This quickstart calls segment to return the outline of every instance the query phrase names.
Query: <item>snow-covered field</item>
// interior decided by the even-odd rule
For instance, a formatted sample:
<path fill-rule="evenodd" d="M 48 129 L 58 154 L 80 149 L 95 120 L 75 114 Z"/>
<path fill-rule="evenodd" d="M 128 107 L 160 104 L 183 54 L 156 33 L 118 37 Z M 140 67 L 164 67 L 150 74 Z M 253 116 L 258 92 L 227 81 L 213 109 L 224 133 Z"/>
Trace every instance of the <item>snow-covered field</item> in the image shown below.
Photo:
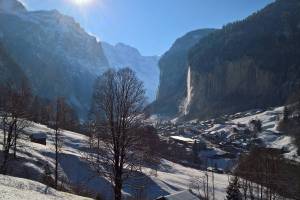
<path fill-rule="evenodd" d="M 54 131 L 43 125 L 37 124 L 34 123 L 31 127 L 26 130 L 28 134 L 24 139 L 20 140 L 20 144 L 22 147 L 18 153 L 19 159 L 20 160 L 12 162 L 18 162 L 18 167 L 14 169 L 13 175 L 24 178 L 32 179 L 40 182 L 44 172 L 44 168 L 47 163 L 54 168 L 54 152 L 53 137 Z M 109 182 L 101 177 L 97 177 L 90 169 L 88 165 L 81 159 L 87 143 L 87 137 L 80 134 L 68 131 L 61 131 L 64 138 L 64 144 L 60 158 L 60 173 L 68 179 L 72 184 L 83 185 L 96 193 L 101 193 L 107 200 L 111 199 L 111 187 Z M 159 196 L 169 194 L 180 191 L 189 189 L 190 184 L 193 179 L 204 176 L 204 172 L 183 166 L 166 160 L 162 160 L 156 176 L 150 175 L 152 170 L 145 167 L 142 171 L 146 174 L 145 187 L 145 192 L 150 199 L 153 199 Z M 221 175 L 215 174 L 215 186 L 217 199 L 224 199 L 226 187 L 228 183 L 228 179 L 227 175 Z M 48 137 L 46 146 L 30 142 L 28 138 L 29 133 L 39 133 L 41 132 L 46 133 Z M 125 186 L 124 193 L 134 195 L 134 191 L 129 186 Z M 0 142 L 1 140 L 2 134 L 0 134 Z"/>
<path fill-rule="evenodd" d="M 89 198 L 87 198 L 63 192 L 60 192 L 48 187 L 45 185 L 38 182 L 26 179 L 18 178 L 10 176 L 0 175 L 0 199 L 3 200 L 20 200 L 18 199 L 27 200 L 63 200 L 61 199 L 68 200 L 89 200 Z"/>

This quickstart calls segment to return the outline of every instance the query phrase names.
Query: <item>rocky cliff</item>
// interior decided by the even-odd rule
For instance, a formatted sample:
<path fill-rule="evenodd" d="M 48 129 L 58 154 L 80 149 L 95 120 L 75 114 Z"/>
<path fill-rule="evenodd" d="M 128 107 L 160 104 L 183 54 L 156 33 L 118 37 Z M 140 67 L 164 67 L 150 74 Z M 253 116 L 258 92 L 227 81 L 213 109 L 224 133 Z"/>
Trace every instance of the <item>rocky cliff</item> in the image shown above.
<path fill-rule="evenodd" d="M 192 97 L 189 103 L 187 115 L 188 118 L 198 117 L 202 118 L 216 116 L 220 114 L 229 113 L 255 108 L 259 108 L 284 104 L 291 95 L 300 88 L 300 1 L 296 0 L 278 0 L 260 11 L 250 16 L 244 20 L 226 25 L 223 29 L 215 32 L 202 39 L 197 45 L 192 48 L 189 54 L 189 63 L 191 71 L 191 75 Z"/>
<path fill-rule="evenodd" d="M 187 93 L 187 86 L 186 81 L 188 69 L 188 52 L 192 46 L 199 42 L 199 40 L 215 30 L 216 29 L 203 29 L 199 30 L 193 31 L 176 40 L 172 46 L 161 58 L 159 62 L 160 74 L 160 80 L 158 92 L 156 101 L 150 106 L 151 112 L 162 115 L 167 116 L 173 116 L 179 113 L 182 108 L 183 100 Z"/>
<path fill-rule="evenodd" d="M 0 44 L 0 84 L 4 84 L 2 85 L 8 84 L 12 82 L 18 84 L 23 80 L 27 78 L 21 69 L 14 61 L 7 52 L 6 52 L 1 43 Z"/>

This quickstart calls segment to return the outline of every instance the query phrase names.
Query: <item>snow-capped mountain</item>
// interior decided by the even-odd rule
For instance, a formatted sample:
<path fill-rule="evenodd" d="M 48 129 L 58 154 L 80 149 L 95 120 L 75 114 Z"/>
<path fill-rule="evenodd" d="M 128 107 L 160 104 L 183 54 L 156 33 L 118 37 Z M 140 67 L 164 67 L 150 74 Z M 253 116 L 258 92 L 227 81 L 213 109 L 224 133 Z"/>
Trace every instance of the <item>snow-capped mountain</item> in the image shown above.
<path fill-rule="evenodd" d="M 16 0 L 0 0 L 0 42 L 2 42 L 5 49 L 22 69 L 30 81 L 34 91 L 39 96 L 52 99 L 58 96 L 64 96 L 75 109 L 82 115 L 86 114 L 89 107 L 93 83 L 96 77 L 108 68 L 108 63 L 101 46 L 101 42 L 97 42 L 96 38 L 90 35 L 71 17 L 62 14 L 55 10 L 47 11 L 28 11 L 21 3 Z"/>
<path fill-rule="evenodd" d="M 103 42 L 102 45 L 105 54 L 111 67 L 116 68 L 129 67 L 133 69 L 136 73 L 139 79 L 143 81 L 146 90 L 146 94 L 148 98 L 148 101 L 152 101 L 155 99 L 159 81 L 159 71 L 158 64 L 159 56 L 145 56 L 141 55 L 139 51 L 135 48 L 122 43 L 119 43 L 115 45 L 108 44 L 110 43 Z"/>

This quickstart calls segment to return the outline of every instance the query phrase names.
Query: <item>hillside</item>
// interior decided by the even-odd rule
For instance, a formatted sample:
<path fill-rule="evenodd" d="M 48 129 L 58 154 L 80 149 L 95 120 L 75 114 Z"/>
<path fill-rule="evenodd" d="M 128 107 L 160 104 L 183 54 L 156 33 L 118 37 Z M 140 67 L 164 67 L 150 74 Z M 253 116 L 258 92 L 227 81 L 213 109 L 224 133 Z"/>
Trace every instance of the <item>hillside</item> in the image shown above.
<path fill-rule="evenodd" d="M 47 11 L 27 11 L 23 5 L 16 0 L 1 0 L 0 19 L 0 41 L 13 60 L 18 64 L 28 78 L 33 88 L 34 93 L 39 96 L 44 98 L 53 99 L 59 96 L 64 96 L 68 101 L 79 113 L 81 117 L 85 116 L 89 108 L 93 83 L 96 77 L 108 68 L 108 63 L 101 46 L 101 43 L 97 42 L 96 38 L 85 32 L 73 18 L 64 15 L 55 10 Z"/>
<path fill-rule="evenodd" d="M 242 21 L 232 23 L 202 39 L 196 46 L 192 48 L 189 54 L 189 63 L 191 71 L 191 86 L 193 89 L 191 92 L 192 99 L 189 103 L 189 111 L 188 116 L 195 116 L 204 118 L 218 115 L 226 113 L 232 113 L 253 108 L 265 108 L 269 106 L 282 105 L 288 100 L 289 96 L 296 92 L 300 87 L 300 50 L 300 26 L 300 2 L 297 0 L 278 0 Z"/>
<path fill-rule="evenodd" d="M 54 148 L 53 144 L 54 132 L 55 131 L 43 125 L 33 123 L 31 127 L 26 129 L 26 133 L 19 142 L 21 147 L 17 154 L 19 159 L 10 162 L 10 175 L 42 182 L 46 164 L 48 164 L 52 170 L 54 166 Z M 88 137 L 80 134 L 68 131 L 62 131 L 64 143 L 60 157 L 59 172 L 61 177 L 75 187 L 80 187 L 82 190 L 87 189 L 92 192 L 101 194 L 106 200 L 111 200 L 112 190 L 110 183 L 103 178 L 99 177 L 92 172 L 88 165 L 84 160 L 85 151 L 88 144 Z M 157 175 L 153 175 L 153 170 L 144 166 L 142 171 L 146 176 L 139 182 L 137 184 L 145 186 L 146 190 L 144 191 L 148 198 L 153 199 L 162 195 L 171 194 L 178 191 L 187 190 L 193 177 L 203 177 L 205 172 L 177 164 L 168 160 L 162 159 L 157 171 Z M 217 200 L 221 200 L 224 199 L 224 192 L 227 186 L 227 175 L 221 174 L 215 174 Z M 30 142 L 29 135 L 33 133 L 42 133 L 46 133 L 48 137 L 46 146 Z M 138 192 L 134 189 L 134 185 L 125 185 L 122 193 L 126 196 L 134 196 Z M 1 147 L 3 135 L 0 130 L 0 147 Z"/>
<path fill-rule="evenodd" d="M 43 199 L 44 200 L 89 200 L 89 198 L 82 197 L 74 195 L 67 193 L 57 191 L 43 184 L 33 181 L 26 179 L 18 178 L 9 176 L 1 175 L 0 176 L 0 199 L 11 200 L 22 199 L 39 200 Z"/>

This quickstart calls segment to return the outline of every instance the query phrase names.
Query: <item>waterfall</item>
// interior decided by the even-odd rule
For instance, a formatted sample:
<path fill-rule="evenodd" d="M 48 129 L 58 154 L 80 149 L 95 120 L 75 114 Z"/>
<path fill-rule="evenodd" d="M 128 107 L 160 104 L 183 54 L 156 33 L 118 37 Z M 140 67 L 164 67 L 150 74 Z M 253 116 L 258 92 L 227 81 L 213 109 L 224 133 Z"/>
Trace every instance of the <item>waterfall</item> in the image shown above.
<path fill-rule="evenodd" d="M 189 107 L 192 97 L 192 92 L 191 77 L 191 70 L 189 66 L 187 76 L 187 95 L 184 101 L 183 107 L 183 111 L 184 115 L 187 115 L 189 111 Z"/>

